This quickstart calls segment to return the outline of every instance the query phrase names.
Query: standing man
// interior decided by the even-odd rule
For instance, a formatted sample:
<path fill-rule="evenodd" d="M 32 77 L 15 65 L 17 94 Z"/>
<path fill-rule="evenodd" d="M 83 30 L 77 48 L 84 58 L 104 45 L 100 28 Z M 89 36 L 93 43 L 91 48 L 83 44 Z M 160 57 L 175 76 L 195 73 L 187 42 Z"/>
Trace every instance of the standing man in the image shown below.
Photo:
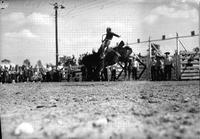
<path fill-rule="evenodd" d="M 132 74 L 133 64 L 133 58 L 131 56 L 128 61 L 128 80 L 130 80 L 131 72 Z"/>
<path fill-rule="evenodd" d="M 156 64 L 157 62 L 155 56 L 152 57 L 151 66 L 151 77 L 152 81 L 155 81 L 157 79 L 156 74 L 157 73 L 156 68 Z"/>
<path fill-rule="evenodd" d="M 137 72 L 139 68 L 139 64 L 137 60 L 136 61 L 136 57 L 133 57 L 133 62 L 132 66 L 133 66 L 132 72 L 132 76 L 133 80 L 137 80 Z"/>
<path fill-rule="evenodd" d="M 173 65 L 172 60 L 173 59 L 169 56 L 170 52 L 165 52 L 166 58 L 165 56 L 164 63 L 164 68 L 165 80 L 171 80 L 171 70 L 173 66 L 172 63 Z"/>
<path fill-rule="evenodd" d="M 116 79 L 116 64 L 115 64 L 111 66 L 110 65 L 111 75 L 111 81 L 115 81 Z"/>
<path fill-rule="evenodd" d="M 3 69 L 0 64 L 0 84 L 2 81 Z"/>
<path fill-rule="evenodd" d="M 165 80 L 164 67 L 164 58 L 165 57 L 161 56 L 160 61 L 161 66 L 160 69 L 160 79 L 161 81 Z"/>

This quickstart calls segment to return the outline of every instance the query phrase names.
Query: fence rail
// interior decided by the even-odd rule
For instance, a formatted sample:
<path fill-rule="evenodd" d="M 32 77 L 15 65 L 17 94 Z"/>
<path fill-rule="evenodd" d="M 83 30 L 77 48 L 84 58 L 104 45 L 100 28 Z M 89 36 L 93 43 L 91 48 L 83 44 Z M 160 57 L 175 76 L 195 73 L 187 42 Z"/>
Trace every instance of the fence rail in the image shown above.
<path fill-rule="evenodd" d="M 181 51 L 179 60 L 180 66 L 179 64 L 180 70 L 180 74 L 181 74 L 180 76 L 181 80 L 193 80 L 200 79 L 200 71 L 199 67 L 200 65 L 199 61 L 200 53 L 196 53 L 196 54 L 193 52 L 182 52 Z M 192 56 L 192 61 L 189 61 L 189 60 Z"/>

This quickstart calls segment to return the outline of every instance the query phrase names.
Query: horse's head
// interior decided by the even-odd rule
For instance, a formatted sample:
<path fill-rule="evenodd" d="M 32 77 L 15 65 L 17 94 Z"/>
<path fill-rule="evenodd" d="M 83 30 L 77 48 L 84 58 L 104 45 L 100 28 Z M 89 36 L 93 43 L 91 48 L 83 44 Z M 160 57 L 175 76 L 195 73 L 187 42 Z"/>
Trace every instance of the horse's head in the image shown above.
<path fill-rule="evenodd" d="M 129 58 L 132 52 L 132 50 L 129 46 L 126 46 L 122 47 L 117 47 L 113 49 L 121 55 L 120 58 L 121 59 L 125 59 Z"/>
<path fill-rule="evenodd" d="M 118 51 L 123 48 L 123 46 L 126 44 L 122 41 L 118 44 L 116 45 L 118 46 L 113 47 L 113 50 Z"/>

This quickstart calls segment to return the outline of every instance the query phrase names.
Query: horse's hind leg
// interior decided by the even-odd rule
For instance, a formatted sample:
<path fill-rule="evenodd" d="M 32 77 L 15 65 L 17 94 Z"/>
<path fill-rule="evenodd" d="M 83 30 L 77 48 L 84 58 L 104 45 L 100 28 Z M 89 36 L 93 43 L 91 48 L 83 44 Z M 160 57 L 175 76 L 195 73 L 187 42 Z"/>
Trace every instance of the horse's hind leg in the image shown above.
<path fill-rule="evenodd" d="M 124 79 L 125 80 L 126 80 L 127 74 L 127 64 L 126 62 L 124 68 L 123 66 L 124 70 L 124 74 L 125 72 Z"/>

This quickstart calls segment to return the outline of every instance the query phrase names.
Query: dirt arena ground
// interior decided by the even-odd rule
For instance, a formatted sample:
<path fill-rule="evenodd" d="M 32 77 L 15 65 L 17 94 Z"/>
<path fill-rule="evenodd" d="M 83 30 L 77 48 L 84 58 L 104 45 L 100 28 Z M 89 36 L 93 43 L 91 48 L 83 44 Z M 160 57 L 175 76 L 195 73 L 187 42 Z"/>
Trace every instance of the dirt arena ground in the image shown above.
<path fill-rule="evenodd" d="M 6 84 L 0 84 L 1 119 L 3 139 L 153 139 L 157 138 L 162 139 L 200 139 L 200 82 L 198 81 L 182 81 L 160 82 L 138 81 L 132 81 L 128 82 L 76 82 L 70 83 L 66 82 L 56 83 L 28 83 Z M 16 128 L 23 122 L 30 123 L 33 127 L 34 131 L 31 135 L 23 132 L 17 135 L 14 133 Z"/>

